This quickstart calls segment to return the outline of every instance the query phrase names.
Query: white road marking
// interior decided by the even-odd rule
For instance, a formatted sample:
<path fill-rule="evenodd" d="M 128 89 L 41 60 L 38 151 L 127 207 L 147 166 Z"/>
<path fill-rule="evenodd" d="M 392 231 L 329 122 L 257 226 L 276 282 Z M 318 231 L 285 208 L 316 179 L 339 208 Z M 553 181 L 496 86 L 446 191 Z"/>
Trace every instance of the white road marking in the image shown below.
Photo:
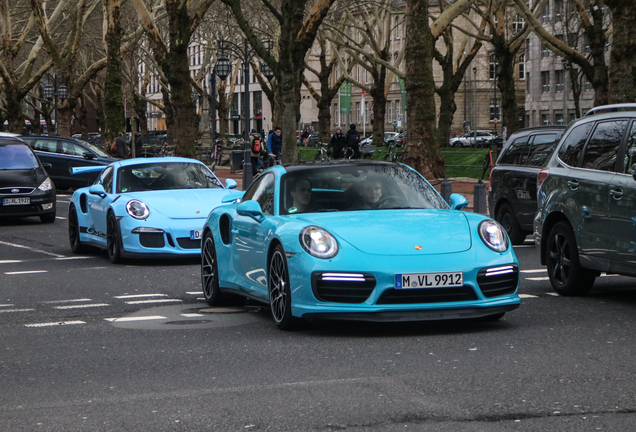
<path fill-rule="evenodd" d="M 3 274 L 10 275 L 14 275 L 29 274 L 46 273 L 49 271 L 45 270 L 33 270 L 31 271 L 20 271 L 10 272 L 6 272 Z"/>
<path fill-rule="evenodd" d="M 556 297 L 561 296 L 558 293 L 554 292 L 549 292 L 545 294 L 552 296 L 558 296 Z"/>
<path fill-rule="evenodd" d="M 60 326 L 65 325 L 70 325 L 87 324 L 83 321 L 63 321 L 61 322 L 37 323 L 38 324 L 26 324 L 25 327 L 30 327 L 34 328 L 41 327 Z"/>
<path fill-rule="evenodd" d="M 5 313 L 20 312 L 24 312 L 33 311 L 36 309 L 30 308 L 27 308 L 23 309 L 2 309 L 1 308 L 0 313 Z"/>
<path fill-rule="evenodd" d="M 519 294 L 519 297 L 523 299 L 533 298 L 537 298 L 539 297 L 535 295 L 525 294 Z"/>
<path fill-rule="evenodd" d="M 150 304 L 157 303 L 178 302 L 182 302 L 182 300 L 178 299 L 158 299 L 154 300 L 150 300 L 130 301 L 124 303 L 132 305 L 141 304 Z"/>
<path fill-rule="evenodd" d="M 21 260 L 0 260 L 0 264 L 5 264 L 20 263 L 23 261 Z"/>
<path fill-rule="evenodd" d="M 40 253 L 56 257 L 63 257 L 65 256 L 46 251 L 39 249 L 26 246 L 7 242 L 1 241 L 0 240 L 0 244 L 13 247 L 26 249 L 31 251 Z"/>
<path fill-rule="evenodd" d="M 95 257 L 89 256 L 72 256 L 68 257 L 64 256 L 63 257 L 57 258 L 54 259 L 57 260 L 73 260 L 90 259 Z"/>
<path fill-rule="evenodd" d="M 523 245 L 518 245 L 512 246 L 515 248 L 533 248 L 535 247 L 534 244 L 525 244 Z"/>
<path fill-rule="evenodd" d="M 526 278 L 526 280 L 537 281 L 542 281 L 549 280 L 549 277 L 535 277 L 533 278 Z"/>
<path fill-rule="evenodd" d="M 0 304 L 0 307 L 10 307 L 14 306 L 14 304 Z"/>
<path fill-rule="evenodd" d="M 530 269 L 528 270 L 521 270 L 521 273 L 538 273 L 545 272 L 548 270 L 546 269 Z"/>
<path fill-rule="evenodd" d="M 59 216 L 56 216 L 56 219 L 64 220 L 68 219 L 67 218 Z"/>
<path fill-rule="evenodd" d="M 66 271 L 75 271 L 92 270 L 105 269 L 109 267 L 89 267 L 87 268 L 73 268 Z"/>
<path fill-rule="evenodd" d="M 190 318 L 191 317 L 201 317 L 205 316 L 203 314 L 193 313 L 186 313 L 184 314 L 180 314 L 181 316 Z"/>
<path fill-rule="evenodd" d="M 84 308 L 103 307 L 110 306 L 109 304 L 103 303 L 97 303 L 95 304 L 91 304 L 73 305 L 57 306 L 53 308 L 56 309 L 61 310 L 72 309 Z"/>
<path fill-rule="evenodd" d="M 135 298 L 154 297 L 165 297 L 168 295 L 166 294 L 140 294 L 136 295 L 128 295 L 114 296 L 114 298 L 121 299 Z"/>
<path fill-rule="evenodd" d="M 166 317 L 162 316 L 140 316 L 138 317 L 133 317 L 111 318 L 106 318 L 105 320 L 113 323 L 120 322 L 142 321 L 149 320 L 156 320 L 167 319 Z"/>
<path fill-rule="evenodd" d="M 82 298 L 80 299 L 72 299 L 64 300 L 46 301 L 42 303 L 47 304 L 58 304 L 63 303 L 82 302 L 88 302 L 93 300 L 86 298 Z"/>
<path fill-rule="evenodd" d="M 186 294 L 191 295 L 201 295 L 204 293 L 201 291 L 197 291 L 199 292 L 186 292 Z"/>

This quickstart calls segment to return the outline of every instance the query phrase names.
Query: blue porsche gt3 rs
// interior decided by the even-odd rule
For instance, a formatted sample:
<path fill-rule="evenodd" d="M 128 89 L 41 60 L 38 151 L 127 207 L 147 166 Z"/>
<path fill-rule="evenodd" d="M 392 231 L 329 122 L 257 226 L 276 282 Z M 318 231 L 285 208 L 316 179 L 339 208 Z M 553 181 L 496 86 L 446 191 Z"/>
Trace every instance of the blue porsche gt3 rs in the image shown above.
<path fill-rule="evenodd" d="M 231 204 L 215 208 L 210 214 L 203 230 L 202 261 L 202 282 L 205 298 L 210 305 L 220 305 L 233 298 L 246 297 L 269 304 L 274 321 L 282 329 L 291 328 L 302 318 L 378 321 L 410 321 L 467 318 L 499 319 L 507 312 L 517 308 L 521 302 L 517 292 L 519 277 L 518 262 L 504 230 L 494 221 L 480 214 L 459 211 L 468 203 L 462 195 L 452 194 L 449 206 L 437 192 L 420 174 L 403 164 L 375 162 L 331 162 L 290 166 L 275 166 L 263 172 L 244 194 L 237 192 L 226 196 L 223 201 Z"/>
<path fill-rule="evenodd" d="M 200 254 L 202 229 L 208 215 L 237 184 L 233 179 L 227 179 L 225 187 L 206 165 L 194 159 L 171 157 L 168 158 L 132 159 L 114 162 L 105 167 L 90 167 L 73 169 L 74 173 L 90 170 L 103 170 L 93 185 L 76 190 L 72 196 L 68 216 L 69 239 L 73 253 L 84 253 L 86 245 L 106 249 L 111 262 L 116 263 L 127 257 L 188 256 Z"/>

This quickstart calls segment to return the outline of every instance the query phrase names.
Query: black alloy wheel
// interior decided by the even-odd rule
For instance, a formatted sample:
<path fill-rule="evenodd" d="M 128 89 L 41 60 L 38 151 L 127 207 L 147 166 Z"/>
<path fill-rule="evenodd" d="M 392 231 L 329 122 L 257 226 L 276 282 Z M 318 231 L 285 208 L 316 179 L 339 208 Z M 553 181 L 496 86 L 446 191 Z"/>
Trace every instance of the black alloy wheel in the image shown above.
<path fill-rule="evenodd" d="M 525 231 L 523 231 L 519 224 L 512 206 L 508 203 L 504 202 L 498 208 L 494 219 L 504 228 L 508 235 L 512 244 L 515 245 L 519 245 L 523 244 L 527 235 Z"/>
<path fill-rule="evenodd" d="M 552 229 L 547 239 L 546 258 L 547 269 L 551 284 L 558 293 L 564 296 L 584 296 L 590 291 L 594 283 L 596 276 L 595 272 L 581 267 L 579 257 L 578 250 L 574 234 L 569 224 L 563 221 L 557 223 Z"/>
<path fill-rule="evenodd" d="M 71 205 L 69 209 L 68 220 L 68 230 L 70 246 L 73 253 L 78 254 L 85 252 L 85 248 L 80 239 L 80 232 L 78 218 L 76 209 L 74 205 Z"/>
<path fill-rule="evenodd" d="M 202 250 L 201 279 L 204 296 L 207 303 L 211 306 L 216 306 L 220 305 L 222 298 L 219 287 L 217 255 L 212 233 L 208 232 L 204 235 Z"/>
<path fill-rule="evenodd" d="M 289 274 L 284 250 L 281 245 L 277 245 L 274 250 L 270 259 L 268 279 L 270 305 L 272 316 L 277 326 L 282 330 L 292 330 L 298 326 L 298 320 L 291 314 L 291 293 L 289 283 Z"/>
<path fill-rule="evenodd" d="M 122 262 L 121 251 L 121 238 L 119 232 L 119 228 L 117 220 L 114 214 L 112 212 L 108 214 L 107 223 L 107 250 L 109 259 L 112 263 L 116 264 Z"/>

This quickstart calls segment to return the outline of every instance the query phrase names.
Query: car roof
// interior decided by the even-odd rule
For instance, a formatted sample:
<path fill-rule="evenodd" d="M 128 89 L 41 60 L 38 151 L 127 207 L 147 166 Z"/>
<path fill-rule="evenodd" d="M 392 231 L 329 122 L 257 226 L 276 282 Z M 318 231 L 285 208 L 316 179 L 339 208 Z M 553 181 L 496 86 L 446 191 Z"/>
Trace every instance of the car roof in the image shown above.
<path fill-rule="evenodd" d="M 595 107 L 589 110 L 583 117 L 586 117 L 599 114 L 608 113 L 612 113 L 622 111 L 632 111 L 636 114 L 636 103 L 620 103 L 622 104 L 617 104 L 603 105 Z"/>
<path fill-rule="evenodd" d="M 370 165 L 384 165 L 389 166 L 397 164 L 392 162 L 368 160 L 364 161 L 342 160 L 336 160 L 334 161 L 309 161 L 297 164 L 286 164 L 282 165 L 286 172 L 290 172 L 301 171 L 309 169 L 323 169 L 331 167 L 347 165 L 369 166 Z"/>
<path fill-rule="evenodd" d="M 27 143 L 26 143 L 20 139 L 19 140 L 19 135 L 10 136 L 4 135 L 0 135 L 0 144 L 5 145 L 22 145 L 26 146 L 30 148 Z"/>

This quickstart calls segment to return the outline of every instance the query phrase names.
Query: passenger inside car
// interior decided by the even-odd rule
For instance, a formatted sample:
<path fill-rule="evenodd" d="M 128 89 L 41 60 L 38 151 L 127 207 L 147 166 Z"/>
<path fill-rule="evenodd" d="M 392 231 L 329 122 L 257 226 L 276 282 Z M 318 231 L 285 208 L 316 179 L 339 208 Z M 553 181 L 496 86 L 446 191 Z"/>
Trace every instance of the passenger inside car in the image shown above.
<path fill-rule="evenodd" d="M 295 183 L 294 188 L 290 191 L 291 202 L 292 200 L 291 206 L 288 210 L 289 213 L 301 213 L 309 211 L 310 207 L 311 207 L 312 191 L 311 183 L 306 179 L 301 179 Z"/>

